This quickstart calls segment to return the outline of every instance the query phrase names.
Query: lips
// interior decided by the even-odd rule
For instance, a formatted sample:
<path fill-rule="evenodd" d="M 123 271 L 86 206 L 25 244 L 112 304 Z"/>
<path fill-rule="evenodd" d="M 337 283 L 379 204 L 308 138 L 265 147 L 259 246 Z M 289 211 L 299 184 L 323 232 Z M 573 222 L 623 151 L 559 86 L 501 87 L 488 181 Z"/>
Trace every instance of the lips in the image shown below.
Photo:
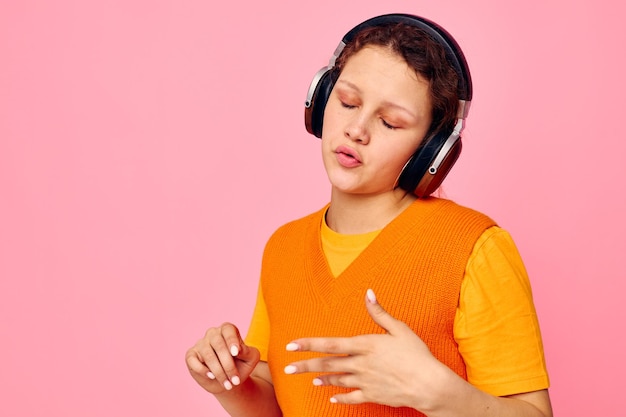
<path fill-rule="evenodd" d="M 343 145 L 338 147 L 335 151 L 339 164 L 343 166 L 348 168 L 352 168 L 358 166 L 362 164 L 359 154 L 353 149 L 349 147 Z"/>

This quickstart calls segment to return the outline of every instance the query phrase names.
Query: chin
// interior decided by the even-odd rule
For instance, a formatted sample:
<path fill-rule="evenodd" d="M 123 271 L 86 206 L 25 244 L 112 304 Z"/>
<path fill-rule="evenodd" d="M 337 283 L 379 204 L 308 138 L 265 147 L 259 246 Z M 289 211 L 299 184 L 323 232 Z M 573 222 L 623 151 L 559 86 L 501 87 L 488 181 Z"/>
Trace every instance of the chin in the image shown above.
<path fill-rule="evenodd" d="M 385 193 L 387 191 L 392 191 L 390 187 L 388 190 L 381 190 L 370 187 L 365 187 L 361 185 L 353 184 L 337 183 L 330 182 L 334 190 L 341 193 L 351 195 L 357 196 L 376 195 Z"/>

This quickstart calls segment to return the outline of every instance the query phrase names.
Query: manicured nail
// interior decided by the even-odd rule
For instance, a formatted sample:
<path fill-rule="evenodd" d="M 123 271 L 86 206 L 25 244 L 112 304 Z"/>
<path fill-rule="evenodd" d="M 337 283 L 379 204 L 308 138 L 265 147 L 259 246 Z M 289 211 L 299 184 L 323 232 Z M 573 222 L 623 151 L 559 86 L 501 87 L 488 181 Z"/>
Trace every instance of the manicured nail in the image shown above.
<path fill-rule="evenodd" d="M 225 389 L 227 390 L 231 390 L 233 388 L 232 384 L 228 381 L 225 381 L 224 384 Z"/>
<path fill-rule="evenodd" d="M 372 289 L 368 289 L 366 293 L 367 298 L 370 303 L 372 304 L 376 304 L 376 297 Z"/>
<path fill-rule="evenodd" d="M 312 382 L 313 382 L 313 385 L 317 386 L 321 386 L 323 385 L 323 381 L 319 378 L 314 378 Z"/>
<path fill-rule="evenodd" d="M 234 346 L 231 346 L 230 351 L 232 356 L 235 357 L 238 355 L 239 351 L 237 346 L 236 345 L 232 345 Z"/>
<path fill-rule="evenodd" d="M 299 345 L 297 343 L 291 342 L 286 345 L 286 350 L 289 351 L 296 351 L 299 349 Z"/>
<path fill-rule="evenodd" d="M 336 398 L 335 397 L 331 397 L 330 400 L 330 402 L 334 404 L 338 402 Z"/>
<path fill-rule="evenodd" d="M 233 376 L 235 377 L 231 378 L 232 384 L 236 386 L 240 384 L 240 378 L 237 376 Z"/>
<path fill-rule="evenodd" d="M 209 371 L 207 374 L 207 377 L 210 379 L 214 380 L 216 378 L 214 374 L 213 373 Z"/>
<path fill-rule="evenodd" d="M 293 365 L 289 365 L 284 368 L 285 375 L 286 374 L 293 374 L 297 371 L 297 367 Z"/>

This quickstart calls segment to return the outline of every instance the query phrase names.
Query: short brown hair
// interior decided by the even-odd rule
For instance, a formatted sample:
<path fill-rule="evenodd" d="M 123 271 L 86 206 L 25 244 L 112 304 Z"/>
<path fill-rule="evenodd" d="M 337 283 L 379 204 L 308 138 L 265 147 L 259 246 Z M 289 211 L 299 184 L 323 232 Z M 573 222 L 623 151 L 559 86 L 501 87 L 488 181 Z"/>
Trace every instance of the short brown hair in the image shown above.
<path fill-rule="evenodd" d="M 402 57 L 411 68 L 429 83 L 432 106 L 432 122 L 426 137 L 445 129 L 452 129 L 456 121 L 459 104 L 458 85 L 458 75 L 447 59 L 445 50 L 443 46 L 422 29 L 414 26 L 402 23 L 394 23 L 369 27 L 362 30 L 347 44 L 337 60 L 335 68 L 340 74 L 349 58 L 368 45 L 375 45 L 388 48 Z"/>

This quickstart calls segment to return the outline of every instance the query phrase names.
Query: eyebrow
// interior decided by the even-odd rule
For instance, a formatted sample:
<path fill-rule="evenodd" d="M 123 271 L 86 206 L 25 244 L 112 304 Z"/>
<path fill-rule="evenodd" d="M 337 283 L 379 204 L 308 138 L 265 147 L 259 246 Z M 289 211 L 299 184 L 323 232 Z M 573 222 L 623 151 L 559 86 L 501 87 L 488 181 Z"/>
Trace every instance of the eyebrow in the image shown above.
<path fill-rule="evenodd" d="M 417 115 L 405 107 L 389 101 L 383 101 L 383 106 L 386 107 L 396 109 L 404 112 L 416 120 L 421 119 Z M 350 88 L 354 90 L 359 93 L 361 93 L 361 89 L 356 85 L 351 82 L 343 79 L 337 81 L 337 84 L 346 84 Z"/>

